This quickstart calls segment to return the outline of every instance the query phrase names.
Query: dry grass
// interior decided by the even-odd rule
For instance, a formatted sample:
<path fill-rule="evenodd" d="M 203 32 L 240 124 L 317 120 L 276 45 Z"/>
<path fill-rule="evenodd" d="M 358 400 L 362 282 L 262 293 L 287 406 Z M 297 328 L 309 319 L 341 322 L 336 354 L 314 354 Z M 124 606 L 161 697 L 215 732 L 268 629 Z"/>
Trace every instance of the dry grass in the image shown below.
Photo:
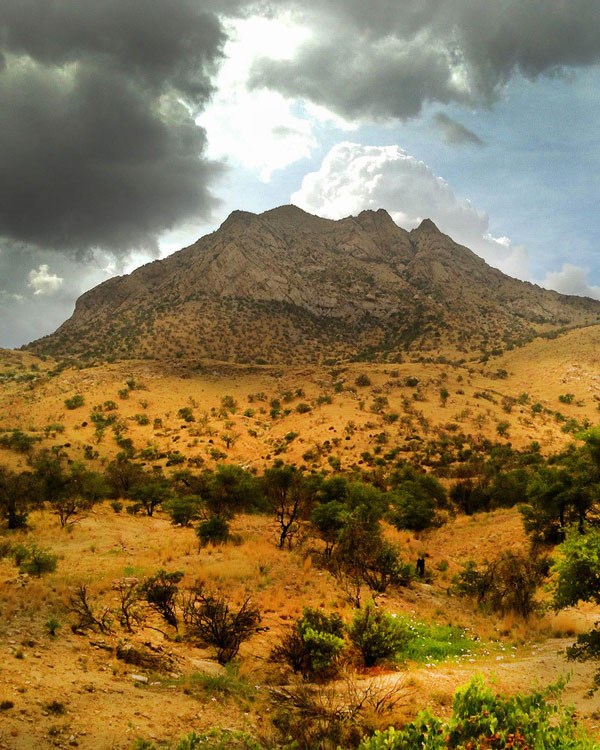
<path fill-rule="evenodd" d="M 152 518 L 115 512 L 104 502 L 65 531 L 48 511 L 31 513 L 31 530 L 12 534 L 13 542 L 34 541 L 59 555 L 58 569 L 44 578 L 23 580 L 9 558 L 0 560 L 0 654 L 0 701 L 12 701 L 15 707 L 2 712 L 0 747 L 21 750 L 47 746 L 56 740 L 48 734 L 60 723 L 59 743 L 68 744 L 71 733 L 83 749 L 129 748 L 135 736 L 170 738 L 217 724 L 259 731 L 269 708 L 268 687 L 290 677 L 268 661 L 269 651 L 306 606 L 336 609 L 347 622 L 353 614 L 332 577 L 320 567 L 311 541 L 291 552 L 275 549 L 276 525 L 268 517 L 243 515 L 232 526 L 242 543 L 199 550 L 194 529 L 175 528 L 161 511 Z M 59 447 L 70 460 L 82 460 L 91 468 L 101 469 L 120 451 L 110 427 L 99 437 L 90 418 L 94 406 L 112 399 L 137 451 L 149 445 L 164 454 L 177 450 L 202 466 L 215 466 L 214 449 L 226 454 L 225 460 L 259 470 L 276 458 L 331 471 L 330 459 L 368 469 L 360 454 L 400 447 L 399 457 L 419 454 L 424 440 L 457 433 L 452 424 L 478 440 L 508 440 L 518 449 L 537 439 L 546 454 L 557 450 L 571 440 L 553 414 L 558 410 L 567 418 L 598 422 L 600 326 L 519 348 L 483 365 L 472 361 L 460 367 L 412 362 L 390 365 L 353 364 L 336 367 L 241 367 L 211 363 L 198 369 L 147 362 L 116 363 L 81 369 L 68 368 L 49 378 L 55 364 L 21 352 L 0 352 L 0 373 L 15 372 L 0 382 L 0 430 L 20 429 L 41 437 L 38 447 Z M 449 592 L 452 578 L 469 558 L 481 563 L 504 549 L 523 549 L 527 544 L 517 510 L 498 510 L 491 514 L 452 517 L 443 527 L 416 535 L 386 527 L 388 537 L 399 544 L 406 561 L 424 555 L 433 582 L 386 593 L 377 601 L 388 610 L 466 628 L 484 641 L 499 641 L 468 661 L 429 668 L 411 666 L 403 679 L 407 698 L 392 717 L 402 721 L 426 705 L 446 710 L 455 687 L 468 679 L 473 670 L 496 675 L 505 690 L 523 689 L 574 669 L 568 697 L 587 715 L 599 709 L 596 699 L 584 699 L 592 669 L 589 665 L 567 665 L 558 650 L 600 617 L 591 605 L 526 621 L 488 616 Z M 73 619 L 64 606 L 75 585 L 84 582 L 99 605 L 116 605 L 115 583 L 125 577 L 145 578 L 160 569 L 184 572 L 183 587 L 201 579 L 208 591 L 221 591 L 234 602 L 250 594 L 263 613 L 262 630 L 241 646 L 241 675 L 260 687 L 252 701 L 220 703 L 205 695 L 200 699 L 158 676 L 148 675 L 157 685 L 133 683 L 134 669 L 103 648 L 125 638 L 168 651 L 176 661 L 176 673 L 186 676 L 215 668 L 212 652 L 144 627 L 133 636 L 116 627 L 115 635 L 74 636 L 69 627 Z M 67 712 L 63 717 L 46 716 L 44 706 L 68 692 Z M 27 455 L 0 449 L 0 463 L 26 469 Z M 63 401 L 77 392 L 84 396 L 85 406 L 69 411 Z M 238 404 L 235 414 L 222 414 L 222 397 L 231 394 Z M 505 411 L 502 398 L 517 399 L 527 391 L 528 400 Z M 44 625 L 52 616 L 63 625 L 53 638 Z M 187 423 L 177 415 L 180 408 L 191 407 L 196 421 Z M 388 399 L 382 414 L 373 411 L 372 405 L 379 396 Z M 507 420 L 509 438 L 498 437 L 496 424 Z M 186 464 L 166 468 L 166 459 L 148 458 L 169 472 Z M 230 449 L 223 443 L 222 434 L 238 435 Z M 371 385 L 356 386 L 358 375 L 367 374 Z M 570 405 L 558 401 L 565 392 L 575 394 Z M 280 400 L 280 414 L 271 415 L 272 399 Z M 450 392 L 444 407 L 439 396 L 442 386 Z M 509 377 L 500 380 L 491 375 L 505 368 Z M 405 384 L 409 375 L 420 380 L 417 387 Z M 543 412 L 534 415 L 530 407 L 539 401 Z M 145 624 L 165 628 L 151 615 Z M 99 455 L 88 460 L 86 445 Z M 301 402 L 310 405 L 310 411 L 296 410 Z M 148 415 L 149 424 L 140 424 L 139 414 Z"/>

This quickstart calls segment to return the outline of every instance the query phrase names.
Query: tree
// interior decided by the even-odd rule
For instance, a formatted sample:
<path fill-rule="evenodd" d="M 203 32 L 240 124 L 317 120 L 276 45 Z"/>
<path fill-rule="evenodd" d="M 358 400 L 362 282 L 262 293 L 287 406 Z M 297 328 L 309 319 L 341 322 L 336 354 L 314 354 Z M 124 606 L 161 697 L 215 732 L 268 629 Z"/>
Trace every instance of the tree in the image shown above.
<path fill-rule="evenodd" d="M 32 473 L 28 472 L 17 473 L 5 467 L 0 467 L 0 516 L 6 521 L 8 529 L 12 530 L 26 526 L 29 510 L 36 497 L 35 487 Z"/>
<path fill-rule="evenodd" d="M 40 499 L 49 503 L 52 509 L 58 516 L 62 527 L 66 526 L 70 519 L 82 511 L 87 509 L 96 502 L 107 496 L 108 488 L 103 476 L 99 473 L 87 470 L 81 463 L 73 463 L 67 472 L 64 468 L 59 457 L 53 455 L 47 451 L 43 451 L 32 460 L 33 473 Z"/>
<path fill-rule="evenodd" d="M 554 593 L 554 605 L 558 608 L 572 606 L 581 601 L 591 601 L 596 604 L 600 603 L 600 529 L 591 529 L 584 535 L 571 532 L 560 548 L 561 555 L 551 571 L 556 575 L 556 583 Z M 589 633 L 579 635 L 574 645 L 567 649 L 567 658 L 581 661 L 591 659 L 597 660 L 600 656 L 600 631 L 597 624 Z M 594 679 L 596 686 L 600 686 L 600 669 Z"/>
<path fill-rule="evenodd" d="M 130 498 L 130 494 L 133 487 L 143 481 L 146 474 L 142 466 L 129 460 L 125 457 L 121 457 L 109 463 L 106 469 L 105 477 L 109 487 L 110 497 L 117 499 L 126 499 Z"/>
<path fill-rule="evenodd" d="M 147 515 L 151 517 L 158 506 L 168 501 L 172 496 L 170 485 L 168 480 L 159 473 L 154 474 L 146 474 L 144 478 L 139 483 L 134 485 L 129 492 L 131 499 L 140 504 L 144 509 Z"/>
<path fill-rule="evenodd" d="M 279 526 L 279 536 L 277 546 L 281 549 L 287 544 L 290 548 L 299 529 L 298 522 L 308 516 L 311 504 L 316 494 L 313 486 L 305 480 L 302 474 L 295 466 L 278 463 L 264 472 L 263 479 L 264 492 L 274 513 Z"/>
<path fill-rule="evenodd" d="M 554 595 L 554 604 L 560 608 L 575 605 L 580 601 L 591 601 L 597 604 L 600 603 L 600 529 L 591 529 L 586 534 L 582 535 L 571 532 L 560 548 L 561 556 L 553 567 L 553 572 L 558 576 Z"/>
<path fill-rule="evenodd" d="M 200 518 L 202 501 L 198 496 L 193 495 L 175 496 L 165 504 L 165 508 L 171 517 L 171 520 L 174 525 L 178 525 L 186 527 L 190 525 L 192 521 L 196 521 Z"/>
<path fill-rule="evenodd" d="M 457 593 L 474 597 L 480 605 L 502 614 L 513 612 L 526 619 L 536 608 L 535 595 L 538 587 L 547 573 L 548 561 L 545 557 L 528 556 L 508 550 L 506 550 L 484 566 L 482 571 L 472 562 L 468 563 L 459 575 L 455 589 Z"/>

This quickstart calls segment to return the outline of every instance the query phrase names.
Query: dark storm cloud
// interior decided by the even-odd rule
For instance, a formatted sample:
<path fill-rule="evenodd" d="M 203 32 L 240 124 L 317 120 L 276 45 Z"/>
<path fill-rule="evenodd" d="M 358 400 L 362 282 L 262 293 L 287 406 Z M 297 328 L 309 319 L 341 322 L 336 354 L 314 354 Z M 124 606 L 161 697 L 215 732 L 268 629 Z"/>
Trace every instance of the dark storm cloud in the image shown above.
<path fill-rule="evenodd" d="M 434 121 L 437 128 L 442 132 L 445 142 L 451 145 L 471 145 L 482 146 L 486 144 L 473 132 L 455 120 L 445 114 L 440 112 L 434 116 Z"/>
<path fill-rule="evenodd" d="M 207 214 L 214 202 L 209 187 L 220 168 L 203 157 L 206 141 L 205 132 L 194 124 L 194 113 L 203 108 L 211 94 L 211 78 L 220 62 L 225 36 L 217 16 L 203 10 L 204 4 L 191 0 L 0 0 L 0 50 L 5 62 L 0 77 L 0 233 L 11 240 L 81 252 L 99 246 L 125 253 L 134 247 L 152 246 L 158 233 L 184 219 Z"/>
<path fill-rule="evenodd" d="M 596 0 L 497 0 L 405 0 L 393 3 L 386 0 L 322 0 L 307 10 L 298 0 L 280 0 L 279 6 L 293 7 L 312 34 L 293 60 L 262 60 L 255 65 L 251 85 L 277 88 L 288 95 L 302 96 L 330 107 L 348 117 L 408 117 L 417 115 L 426 101 L 490 105 L 496 100 L 508 80 L 518 72 L 532 79 L 544 74 L 555 74 L 566 67 L 588 65 L 600 61 L 600 3 Z"/>

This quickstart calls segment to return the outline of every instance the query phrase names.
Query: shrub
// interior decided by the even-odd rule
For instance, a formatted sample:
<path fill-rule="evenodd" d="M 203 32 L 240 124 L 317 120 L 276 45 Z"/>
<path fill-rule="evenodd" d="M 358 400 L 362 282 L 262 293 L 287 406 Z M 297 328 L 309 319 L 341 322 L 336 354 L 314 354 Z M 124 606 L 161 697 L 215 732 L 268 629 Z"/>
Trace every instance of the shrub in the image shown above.
<path fill-rule="evenodd" d="M 54 637 L 62 626 L 59 620 L 55 616 L 51 616 L 46 622 L 44 626 L 47 632 L 50 636 Z"/>
<path fill-rule="evenodd" d="M 21 547 L 15 550 L 15 560 L 20 572 L 39 577 L 45 573 L 54 572 L 57 566 L 58 556 L 51 553 L 49 550 L 41 548 L 34 544 L 28 548 Z"/>
<path fill-rule="evenodd" d="M 218 663 L 223 664 L 228 663 L 236 656 L 243 641 L 248 639 L 255 631 L 261 619 L 260 611 L 252 606 L 250 597 L 246 598 L 238 610 L 234 611 L 226 600 L 222 596 L 205 595 L 199 591 L 195 603 L 188 611 L 190 632 L 204 643 L 215 647 Z"/>
<path fill-rule="evenodd" d="M 304 608 L 302 617 L 298 619 L 291 632 L 285 635 L 281 644 L 272 651 L 272 658 L 277 661 L 284 661 L 296 672 L 301 674 L 306 678 L 316 678 L 325 679 L 334 676 L 338 668 L 339 657 L 344 646 L 344 627 L 341 617 L 335 613 L 329 615 L 320 609 Z"/>
<path fill-rule="evenodd" d="M 183 407 L 178 410 L 178 417 L 186 422 L 190 423 L 196 421 L 191 407 Z"/>
<path fill-rule="evenodd" d="M 375 608 L 374 603 L 368 603 L 365 608 L 356 612 L 352 622 L 348 629 L 350 639 L 360 653 L 366 667 L 372 666 L 381 660 L 391 658 L 406 645 L 409 640 L 408 628 L 404 622 L 395 618 L 383 610 Z"/>
<path fill-rule="evenodd" d="M 220 516 L 214 515 L 199 524 L 196 531 L 199 541 L 200 547 L 204 547 L 210 544 L 216 545 L 225 543 L 229 540 L 230 534 L 229 524 L 227 520 Z"/>
<path fill-rule="evenodd" d="M 454 590 L 458 593 L 476 598 L 479 604 L 501 614 L 512 612 L 526 618 L 536 610 L 535 595 L 537 589 L 548 569 L 548 562 L 546 558 L 528 556 L 510 551 L 504 551 L 495 560 L 486 563 L 481 572 L 472 561 L 468 562 L 458 576 Z"/>
<path fill-rule="evenodd" d="M 178 620 L 175 605 L 178 592 L 178 585 L 183 577 L 183 572 L 179 571 L 169 573 L 162 569 L 153 576 L 145 580 L 140 587 L 140 591 L 142 595 L 146 600 L 150 607 L 160 614 L 167 623 L 173 626 L 177 629 L 178 625 Z"/>
<path fill-rule="evenodd" d="M 593 750 L 598 747 L 596 742 L 581 732 L 573 719 L 572 709 L 558 704 L 557 697 L 564 684 L 558 683 L 538 692 L 507 697 L 494 695 L 480 677 L 476 677 L 466 686 L 455 692 L 452 715 L 446 723 L 428 710 L 421 712 L 414 721 L 400 730 L 391 727 L 383 732 L 379 731 L 359 745 L 358 750 L 413 750 L 420 747 L 429 750 L 448 750 L 458 748 L 480 750 L 507 748 L 539 750 L 550 748 L 554 750 Z"/>
<path fill-rule="evenodd" d="M 85 401 L 83 396 L 80 394 L 76 394 L 71 397 L 66 399 L 65 399 L 64 403 L 66 408 L 70 410 L 73 410 L 83 406 Z"/>
<path fill-rule="evenodd" d="M 371 381 L 368 375 L 363 373 L 362 372 L 355 380 L 355 385 L 359 387 L 366 387 L 371 385 Z"/>

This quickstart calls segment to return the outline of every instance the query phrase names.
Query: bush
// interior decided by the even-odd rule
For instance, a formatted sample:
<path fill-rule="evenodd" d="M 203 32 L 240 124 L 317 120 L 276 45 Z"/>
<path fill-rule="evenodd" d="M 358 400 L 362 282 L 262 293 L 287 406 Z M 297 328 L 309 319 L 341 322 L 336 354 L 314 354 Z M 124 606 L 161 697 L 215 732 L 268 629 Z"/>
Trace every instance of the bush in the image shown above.
<path fill-rule="evenodd" d="M 369 667 L 384 659 L 391 658 L 407 644 L 410 637 L 406 624 L 381 609 L 377 609 L 372 603 L 368 603 L 365 608 L 356 612 L 348 631 L 350 639 L 361 655 L 365 666 Z"/>
<path fill-rule="evenodd" d="M 175 607 L 176 599 L 178 592 L 178 585 L 184 574 L 180 571 L 169 573 L 161 569 L 153 576 L 145 580 L 140 587 L 141 594 L 152 608 L 161 615 L 166 622 L 177 629 L 178 625 L 178 620 Z"/>
<path fill-rule="evenodd" d="M 400 730 L 391 727 L 383 732 L 379 731 L 361 743 L 358 750 L 413 750 L 420 747 L 429 750 L 448 750 L 458 748 L 468 748 L 472 750 L 482 750 L 506 748 L 541 750 L 548 748 L 555 750 L 595 750 L 598 746 L 595 741 L 581 733 L 573 719 L 572 710 L 557 703 L 557 696 L 563 685 L 559 683 L 542 691 L 506 697 L 494 695 L 480 677 L 476 677 L 465 687 L 458 690 L 454 697 L 452 715 L 446 723 L 428 710 L 420 713 L 414 721 Z"/>
<path fill-rule="evenodd" d="M 542 581 L 548 569 L 548 559 L 541 557 L 527 556 L 510 551 L 504 551 L 495 560 L 486 563 L 481 572 L 472 561 L 468 562 L 457 577 L 454 590 L 460 594 L 476 598 L 479 604 L 501 614 L 512 612 L 525 618 L 534 612 L 537 606 L 534 599 L 537 588 Z"/>
<path fill-rule="evenodd" d="M 57 566 L 58 556 L 51 553 L 49 550 L 41 548 L 34 544 L 30 548 L 21 547 L 17 548 L 14 554 L 15 560 L 20 572 L 39 577 L 45 573 L 54 572 Z"/>
<path fill-rule="evenodd" d="M 260 611 L 251 605 L 250 597 L 246 598 L 237 611 L 232 610 L 229 603 L 221 596 L 205 595 L 198 591 L 195 602 L 188 609 L 188 619 L 191 634 L 197 637 L 204 643 L 215 647 L 218 663 L 223 664 L 228 663 L 236 656 L 243 641 L 248 639 L 255 631 L 261 619 Z"/>
<path fill-rule="evenodd" d="M 227 520 L 220 516 L 215 515 L 204 521 L 199 524 L 196 531 L 199 541 L 200 547 L 204 547 L 210 544 L 217 545 L 226 543 L 230 537 L 230 533 L 229 524 Z"/>
<path fill-rule="evenodd" d="M 83 396 L 80 394 L 76 394 L 71 397 L 66 399 L 65 399 L 64 403 L 66 408 L 70 410 L 73 410 L 82 406 L 83 406 L 85 401 Z"/>
<path fill-rule="evenodd" d="M 178 410 L 178 417 L 186 422 L 190 423 L 196 421 L 191 407 L 183 407 Z"/>
<path fill-rule="evenodd" d="M 355 385 L 359 387 L 366 387 L 371 385 L 371 381 L 368 375 L 367 375 L 363 373 L 358 376 L 355 380 Z"/>
<path fill-rule="evenodd" d="M 306 678 L 326 679 L 334 676 L 337 671 L 340 654 L 344 646 L 344 627 L 341 617 L 335 613 L 329 615 L 320 609 L 304 608 L 302 617 L 298 619 L 291 632 L 284 636 L 282 643 L 273 650 L 272 658 L 277 661 L 284 661 L 296 672 L 301 674 Z"/>

